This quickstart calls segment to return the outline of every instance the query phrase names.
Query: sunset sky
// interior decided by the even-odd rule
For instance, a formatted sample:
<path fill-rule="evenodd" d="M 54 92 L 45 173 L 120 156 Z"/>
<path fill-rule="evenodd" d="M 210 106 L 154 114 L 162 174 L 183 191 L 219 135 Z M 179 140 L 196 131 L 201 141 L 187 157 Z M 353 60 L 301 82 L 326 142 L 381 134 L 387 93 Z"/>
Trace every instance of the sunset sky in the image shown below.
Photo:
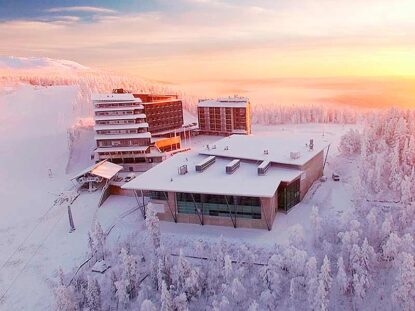
<path fill-rule="evenodd" d="M 88 66 L 133 73 L 157 80 L 178 82 L 226 79 L 265 79 L 281 77 L 382 76 L 415 76 L 415 0 L 322 0 L 318 1 L 302 0 L 295 1 L 269 0 L 250 1 L 192 0 L 62 1 L 58 0 L 12 1 L 0 0 L 0 54 L 19 56 L 44 56 L 74 60 Z"/>

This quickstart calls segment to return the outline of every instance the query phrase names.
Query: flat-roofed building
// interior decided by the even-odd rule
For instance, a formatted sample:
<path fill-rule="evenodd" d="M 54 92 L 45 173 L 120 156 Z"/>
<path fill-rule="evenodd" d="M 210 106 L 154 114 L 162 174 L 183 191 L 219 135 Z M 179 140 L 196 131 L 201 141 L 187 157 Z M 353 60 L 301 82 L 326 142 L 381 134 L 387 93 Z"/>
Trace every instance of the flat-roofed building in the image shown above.
<path fill-rule="evenodd" d="M 235 97 L 220 98 L 216 100 L 209 99 L 205 100 L 199 100 L 197 107 L 198 115 L 199 130 L 201 134 L 223 135 L 226 136 L 234 134 L 251 134 L 251 120 L 250 103 L 248 98 L 235 96 Z"/>
<path fill-rule="evenodd" d="M 140 99 L 143 106 L 150 132 L 154 135 L 156 135 L 160 133 L 164 135 L 173 134 L 178 130 L 182 128 L 184 122 L 183 115 L 182 100 L 176 95 L 166 95 L 142 93 L 133 94 L 134 97 Z"/>
<path fill-rule="evenodd" d="M 193 152 L 178 154 L 172 157 L 121 187 L 135 191 L 137 195 L 148 195 L 153 203 L 162 204 L 163 210 L 158 213 L 160 219 L 169 221 L 254 228 L 271 229 L 278 210 L 287 212 L 302 200 L 314 182 L 322 176 L 324 164 L 324 151 L 329 143 L 322 141 L 317 142 L 304 137 L 265 137 L 232 135 L 207 146 L 197 153 Z"/>
<path fill-rule="evenodd" d="M 108 94 L 93 94 L 92 101 L 94 106 L 95 132 L 96 147 L 95 154 L 95 158 L 97 162 L 109 159 L 111 162 L 124 164 L 141 163 L 155 163 L 160 162 L 164 159 L 164 154 L 155 148 L 151 148 L 151 134 L 148 130 L 148 125 L 141 100 L 128 93 L 112 93 Z"/>

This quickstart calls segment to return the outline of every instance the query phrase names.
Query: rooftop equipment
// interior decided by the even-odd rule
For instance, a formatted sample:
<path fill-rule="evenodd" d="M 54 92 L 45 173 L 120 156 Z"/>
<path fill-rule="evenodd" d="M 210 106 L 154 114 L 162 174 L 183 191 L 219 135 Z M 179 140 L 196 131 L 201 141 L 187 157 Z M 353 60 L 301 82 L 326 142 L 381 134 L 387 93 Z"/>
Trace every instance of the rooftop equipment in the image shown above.
<path fill-rule="evenodd" d="M 258 166 L 257 170 L 258 168 L 258 175 L 265 175 L 267 171 L 271 166 L 271 162 L 267 160 L 265 160 Z"/>
<path fill-rule="evenodd" d="M 186 175 L 184 174 L 188 173 L 188 169 L 187 165 L 181 165 L 178 169 L 178 174 L 181 175 Z"/>
<path fill-rule="evenodd" d="M 302 154 L 298 151 L 293 151 L 295 152 L 290 152 L 290 158 L 294 160 L 297 159 L 299 159 L 301 155 Z"/>
<path fill-rule="evenodd" d="M 313 150 L 314 146 L 314 140 L 312 139 L 310 139 L 309 148 L 311 150 Z"/>
<path fill-rule="evenodd" d="M 230 162 L 230 163 L 226 165 L 226 174 L 233 174 L 240 166 L 240 160 L 238 159 L 234 159 L 234 160 Z"/>
<path fill-rule="evenodd" d="M 214 163 L 215 163 L 216 157 L 214 156 L 209 156 L 209 157 L 205 159 L 201 162 L 195 166 L 196 172 L 202 172 Z"/>
<path fill-rule="evenodd" d="M 269 153 L 268 149 L 265 149 L 264 151 L 264 155 L 268 155 Z"/>

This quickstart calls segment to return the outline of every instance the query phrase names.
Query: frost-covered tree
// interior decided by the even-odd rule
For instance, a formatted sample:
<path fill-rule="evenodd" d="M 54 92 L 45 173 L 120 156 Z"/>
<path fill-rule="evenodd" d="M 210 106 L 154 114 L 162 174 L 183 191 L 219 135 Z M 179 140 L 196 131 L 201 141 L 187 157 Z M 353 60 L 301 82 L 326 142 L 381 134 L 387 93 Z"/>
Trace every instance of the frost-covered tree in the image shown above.
<path fill-rule="evenodd" d="M 63 285 L 59 285 L 55 290 L 54 295 L 55 293 L 56 309 L 56 310 L 61 311 L 75 311 L 79 310 L 78 301 L 78 299 L 76 295 L 74 286 L 71 285 L 67 287 Z"/>
<path fill-rule="evenodd" d="M 161 288 L 161 311 L 170 311 L 174 310 L 173 298 L 169 290 L 165 281 L 163 281 Z"/>
<path fill-rule="evenodd" d="M 343 261 L 343 257 L 340 256 L 338 259 L 337 264 L 337 269 L 336 282 L 341 293 L 346 294 L 348 290 L 349 286 L 349 282 L 348 277 L 346 273 Z"/>
<path fill-rule="evenodd" d="M 398 235 L 394 232 L 392 232 L 387 239 L 385 244 L 382 246 L 383 258 L 387 261 L 392 261 L 395 259 L 399 252 L 401 243 L 401 240 Z"/>
<path fill-rule="evenodd" d="M 145 299 L 141 305 L 140 310 L 141 311 L 157 311 L 157 309 L 153 302 L 150 300 L 146 299 L 146 301 Z"/>
<path fill-rule="evenodd" d="M 159 237 L 161 236 L 160 231 L 160 225 L 159 220 L 154 209 L 150 204 L 147 209 L 147 213 L 145 223 L 146 223 L 146 227 L 153 244 L 155 250 L 159 249 L 160 245 L 161 238 Z"/>
<path fill-rule="evenodd" d="M 344 155 L 350 155 L 358 153 L 360 153 L 361 149 L 361 135 L 358 130 L 350 129 L 347 133 L 342 136 L 340 142 L 339 147 L 339 151 Z"/>
<path fill-rule="evenodd" d="M 314 241 L 316 246 L 321 237 L 322 224 L 322 220 L 320 216 L 319 215 L 319 210 L 317 206 L 313 206 L 312 209 L 310 217 L 310 220 L 312 225 L 314 236 Z"/>
<path fill-rule="evenodd" d="M 319 280 L 322 281 L 326 291 L 329 292 L 331 288 L 332 279 L 331 275 L 331 271 L 330 262 L 327 256 L 328 255 L 326 255 L 323 260 L 323 263 L 320 270 Z"/>
<path fill-rule="evenodd" d="M 308 301 L 309 305 L 312 305 L 314 302 L 315 293 L 316 293 L 318 286 L 318 276 L 317 265 L 317 261 L 315 257 L 310 257 L 307 262 L 306 267 L 306 286 Z"/>
<path fill-rule="evenodd" d="M 92 228 L 92 230 L 89 234 L 89 244 L 91 251 L 92 257 L 93 255 L 96 260 L 99 260 L 104 259 L 105 254 L 104 250 L 105 240 L 106 236 L 102 228 L 100 223 L 98 221 L 94 221 Z"/>
<path fill-rule="evenodd" d="M 125 309 L 129 301 L 129 297 L 128 288 L 129 284 L 127 280 L 125 279 L 119 279 L 121 280 L 115 282 L 114 284 L 116 288 L 116 295 L 118 303 L 118 306 Z"/>
<path fill-rule="evenodd" d="M 395 283 L 393 286 L 392 299 L 405 311 L 410 311 L 414 309 L 415 303 L 415 263 L 413 255 L 403 252 L 399 256 L 397 266 L 397 274 Z"/>
<path fill-rule="evenodd" d="M 90 311 L 94 310 L 98 311 L 101 310 L 101 290 L 97 280 L 91 276 L 88 276 L 88 282 L 86 294 L 87 302 L 88 303 L 86 303 Z"/>
<path fill-rule="evenodd" d="M 137 277 L 138 273 L 137 260 L 135 256 L 129 254 L 125 248 L 122 248 L 120 253 L 121 271 L 120 279 L 126 281 L 122 284 L 126 284 L 126 291 L 128 295 L 129 299 L 136 297 L 136 291 Z"/>
<path fill-rule="evenodd" d="M 175 309 L 178 311 L 188 311 L 188 301 L 185 293 L 181 293 L 181 294 L 175 297 L 174 300 Z"/>

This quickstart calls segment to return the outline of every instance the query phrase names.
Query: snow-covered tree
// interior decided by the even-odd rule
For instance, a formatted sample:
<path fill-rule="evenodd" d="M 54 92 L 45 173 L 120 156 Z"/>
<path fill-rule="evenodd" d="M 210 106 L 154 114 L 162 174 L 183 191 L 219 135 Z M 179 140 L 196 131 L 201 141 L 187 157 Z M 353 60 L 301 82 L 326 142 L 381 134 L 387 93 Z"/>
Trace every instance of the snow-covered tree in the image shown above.
<path fill-rule="evenodd" d="M 317 206 L 313 206 L 312 209 L 310 217 L 311 222 L 313 230 L 314 236 L 314 241 L 316 245 L 318 241 L 319 241 L 321 237 L 322 225 L 322 220 L 320 216 L 319 215 L 319 210 Z"/>
<path fill-rule="evenodd" d="M 403 252 L 399 256 L 397 265 L 397 275 L 395 283 L 393 286 L 392 299 L 405 311 L 410 311 L 414 309 L 415 303 L 415 263 L 413 255 Z"/>
<path fill-rule="evenodd" d="M 78 298 L 77 298 L 75 293 L 75 289 L 72 285 L 67 287 L 63 285 L 59 285 L 55 290 L 55 292 L 56 310 L 61 311 L 75 311 L 79 310 L 78 302 Z"/>
<path fill-rule="evenodd" d="M 340 256 L 338 259 L 337 264 L 337 270 L 336 281 L 340 291 L 341 292 L 344 294 L 346 294 L 348 290 L 349 286 L 349 282 L 345 269 L 343 261 L 343 257 Z"/>
<path fill-rule="evenodd" d="M 157 311 L 157 309 L 153 302 L 152 301 L 147 299 L 148 300 L 144 300 L 142 304 L 141 303 L 140 311 Z"/>
<path fill-rule="evenodd" d="M 94 278 L 90 276 L 88 276 L 88 282 L 86 294 L 87 301 L 87 305 L 90 311 L 91 310 L 101 310 L 101 290 L 97 280 Z"/>
<path fill-rule="evenodd" d="M 161 311 L 170 311 L 174 310 L 173 298 L 169 290 L 165 281 L 163 281 L 161 288 Z"/>
<path fill-rule="evenodd" d="M 98 221 L 94 221 L 92 228 L 92 232 L 89 233 L 89 243 L 91 251 L 92 256 L 94 256 L 96 260 L 99 260 L 104 259 L 105 254 L 104 249 L 106 235 L 104 233 L 100 223 Z"/>
<path fill-rule="evenodd" d="M 383 258 L 388 261 L 392 261 L 395 259 L 399 252 L 400 248 L 401 240 L 398 235 L 394 232 L 392 232 L 387 239 L 385 244 L 383 245 L 382 250 L 383 254 Z"/>
<path fill-rule="evenodd" d="M 129 301 L 129 297 L 128 288 L 129 284 L 127 280 L 125 279 L 119 279 L 121 280 L 115 282 L 114 284 L 116 288 L 116 295 L 118 303 L 119 306 L 125 309 Z"/>
<path fill-rule="evenodd" d="M 314 303 L 314 299 L 318 286 L 318 276 L 317 265 L 317 261 L 315 257 L 310 257 L 307 262 L 306 267 L 306 285 L 308 301 L 309 305 L 311 305 Z"/>

